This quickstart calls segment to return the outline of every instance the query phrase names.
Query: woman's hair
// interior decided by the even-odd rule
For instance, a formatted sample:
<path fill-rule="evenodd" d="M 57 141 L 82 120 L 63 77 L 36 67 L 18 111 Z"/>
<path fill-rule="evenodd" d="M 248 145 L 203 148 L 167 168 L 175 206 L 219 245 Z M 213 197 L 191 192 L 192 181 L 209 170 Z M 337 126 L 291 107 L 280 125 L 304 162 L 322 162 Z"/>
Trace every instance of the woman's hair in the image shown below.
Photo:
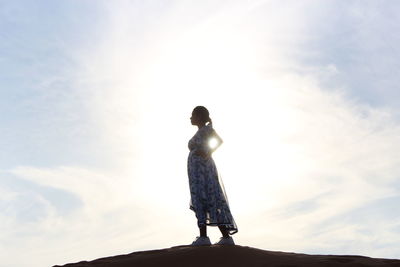
<path fill-rule="evenodd" d="M 193 111 L 193 113 L 196 113 L 202 121 L 206 123 L 207 122 L 212 123 L 212 121 L 209 115 L 209 111 L 203 106 L 196 106 Z"/>

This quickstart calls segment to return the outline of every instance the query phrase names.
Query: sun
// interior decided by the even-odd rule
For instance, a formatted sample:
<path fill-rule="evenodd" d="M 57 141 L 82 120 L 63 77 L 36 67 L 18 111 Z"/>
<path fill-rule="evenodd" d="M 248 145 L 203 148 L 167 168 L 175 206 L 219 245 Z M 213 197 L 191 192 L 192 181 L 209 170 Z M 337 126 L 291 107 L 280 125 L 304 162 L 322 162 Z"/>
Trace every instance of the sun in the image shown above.
<path fill-rule="evenodd" d="M 218 140 L 215 138 L 210 138 L 209 143 L 208 141 L 208 146 L 212 149 L 216 148 L 218 144 Z"/>

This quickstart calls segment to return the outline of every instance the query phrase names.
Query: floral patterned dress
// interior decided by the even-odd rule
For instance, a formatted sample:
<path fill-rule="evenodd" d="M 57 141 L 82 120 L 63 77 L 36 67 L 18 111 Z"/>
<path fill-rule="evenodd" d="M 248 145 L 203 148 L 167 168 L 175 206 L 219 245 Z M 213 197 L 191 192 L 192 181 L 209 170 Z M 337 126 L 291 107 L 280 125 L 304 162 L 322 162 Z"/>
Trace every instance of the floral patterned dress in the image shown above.
<path fill-rule="evenodd" d="M 221 178 L 220 178 L 214 161 L 211 156 L 207 158 L 205 158 L 197 154 L 199 152 L 210 152 L 209 141 L 211 137 L 216 134 L 211 124 L 207 124 L 199 129 L 196 133 L 190 140 L 188 145 L 190 151 L 188 159 L 188 172 L 190 191 L 191 194 L 190 209 L 195 212 L 198 226 L 205 225 L 215 226 L 224 225 L 231 235 L 238 231 L 236 224 L 231 213 Z"/>

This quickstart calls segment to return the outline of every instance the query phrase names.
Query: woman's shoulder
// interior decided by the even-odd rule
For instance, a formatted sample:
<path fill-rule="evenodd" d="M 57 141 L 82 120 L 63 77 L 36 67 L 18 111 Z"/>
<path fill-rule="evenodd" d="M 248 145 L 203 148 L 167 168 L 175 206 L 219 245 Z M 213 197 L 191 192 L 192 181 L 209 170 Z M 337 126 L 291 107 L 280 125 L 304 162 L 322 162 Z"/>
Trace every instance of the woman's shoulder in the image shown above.
<path fill-rule="evenodd" d="M 199 129 L 197 133 L 202 134 L 206 134 L 214 132 L 214 130 L 212 126 L 212 124 L 208 123 L 210 124 L 205 125 Z"/>
<path fill-rule="evenodd" d="M 210 135 L 214 133 L 215 131 L 212 125 L 213 124 L 209 124 L 204 127 L 205 128 L 204 131 L 207 135 Z"/>
<path fill-rule="evenodd" d="M 207 124 L 201 128 L 205 130 L 203 131 L 213 131 L 214 130 L 213 127 L 212 123 L 209 123 Z"/>

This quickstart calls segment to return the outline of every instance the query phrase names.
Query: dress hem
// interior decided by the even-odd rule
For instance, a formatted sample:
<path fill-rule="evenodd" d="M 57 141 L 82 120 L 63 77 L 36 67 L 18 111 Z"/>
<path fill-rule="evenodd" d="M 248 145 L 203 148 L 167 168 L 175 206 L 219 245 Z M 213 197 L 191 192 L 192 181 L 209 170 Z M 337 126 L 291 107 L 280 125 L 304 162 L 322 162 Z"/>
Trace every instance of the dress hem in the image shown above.
<path fill-rule="evenodd" d="M 198 225 L 214 226 L 227 226 L 229 227 L 235 224 L 229 223 L 213 223 L 205 222 L 207 223 L 200 224 Z M 227 230 L 230 236 L 231 235 L 232 235 L 238 232 L 238 229 L 236 228 L 228 228 Z M 191 208 L 189 209 L 193 210 L 195 213 L 195 210 Z"/>

